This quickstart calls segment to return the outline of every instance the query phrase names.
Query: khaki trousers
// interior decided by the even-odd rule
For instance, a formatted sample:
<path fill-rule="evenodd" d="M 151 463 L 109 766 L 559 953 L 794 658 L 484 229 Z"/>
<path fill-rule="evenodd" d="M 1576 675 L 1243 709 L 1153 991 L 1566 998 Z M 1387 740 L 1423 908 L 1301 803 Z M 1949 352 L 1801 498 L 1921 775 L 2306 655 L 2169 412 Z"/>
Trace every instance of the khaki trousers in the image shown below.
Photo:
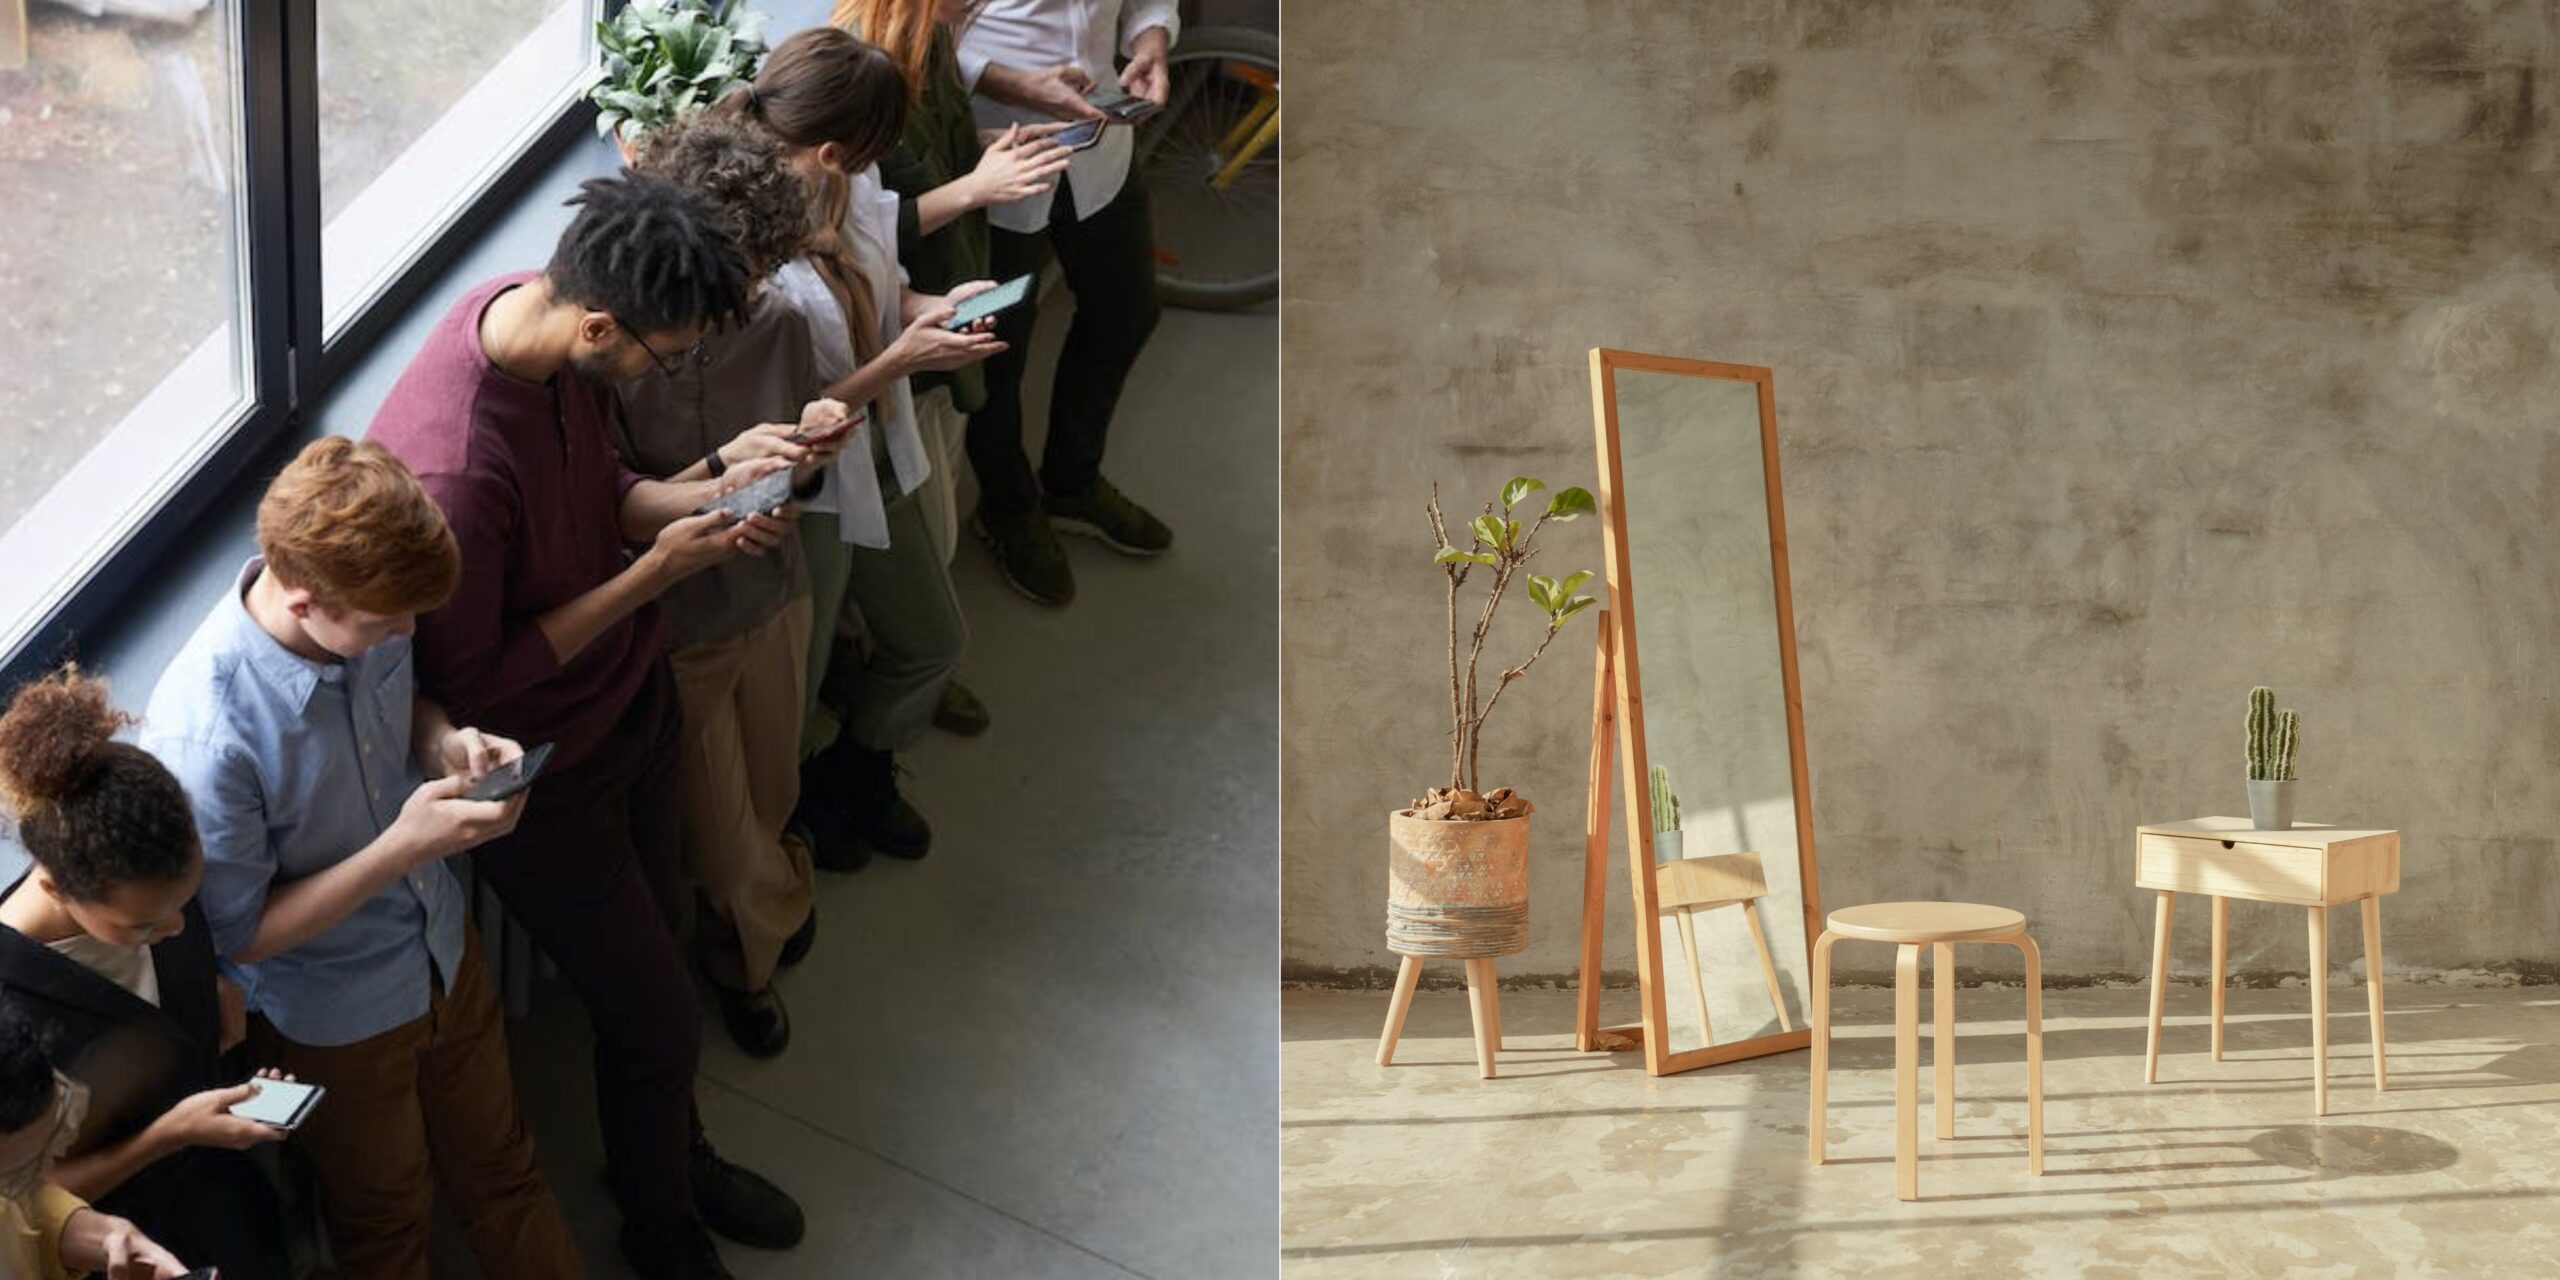
<path fill-rule="evenodd" d="M 251 1059 L 327 1088 L 326 1095 L 290 1140 L 314 1162 L 321 1185 L 322 1209 L 339 1274 L 349 1280 L 427 1280 L 433 1203 L 440 1185 L 485 1275 L 543 1280 L 584 1275 L 576 1246 L 541 1169 L 516 1103 L 499 1008 L 471 934 L 450 990 L 434 994 L 425 1017 L 345 1047 L 318 1047 L 291 1042 L 261 1016 L 250 1019 Z"/>
<path fill-rule="evenodd" d="M 808 849 L 783 831 L 798 799 L 800 741 L 811 614 L 810 599 L 796 597 L 775 617 L 739 635 L 679 649 L 671 659 L 684 725 L 677 779 L 683 807 L 683 866 L 710 910 L 697 926 L 706 968 L 715 983 L 735 990 L 758 991 L 770 983 L 782 945 L 805 922 L 813 904 L 814 873 Z"/>

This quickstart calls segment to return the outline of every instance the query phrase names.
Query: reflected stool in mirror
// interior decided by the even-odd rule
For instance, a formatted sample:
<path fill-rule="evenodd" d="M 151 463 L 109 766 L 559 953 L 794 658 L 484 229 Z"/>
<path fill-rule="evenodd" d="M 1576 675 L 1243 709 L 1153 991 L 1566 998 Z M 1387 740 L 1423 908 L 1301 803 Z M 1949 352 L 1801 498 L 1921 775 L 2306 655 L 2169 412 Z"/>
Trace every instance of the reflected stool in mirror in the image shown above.
<path fill-rule="evenodd" d="M 1921 946 L 1931 947 L 1935 1009 L 1933 1040 L 1935 1137 L 1946 1141 L 1954 1138 L 1954 1030 L 1953 943 L 1986 942 L 2019 947 L 2025 963 L 2029 1147 L 2030 1172 L 2043 1173 L 2042 1052 L 2040 1009 L 2040 956 L 2021 912 L 1996 906 L 1938 902 L 1899 902 L 1859 906 L 1831 912 L 1813 951 L 1813 1009 L 1810 1120 L 1811 1163 L 1822 1164 L 1825 1156 L 1826 1092 L 1830 1042 L 1830 955 L 1834 942 L 1845 939 L 1896 944 L 1895 1019 L 1895 1157 L 1897 1198 L 1918 1199 L 1917 1150 L 1918 965 Z"/>
<path fill-rule="evenodd" d="M 1757 953 L 1767 990 L 1782 1032 L 1792 1030 L 1758 909 L 1758 901 L 1769 894 L 1760 854 L 1753 851 L 1696 858 L 1684 858 L 1656 865 L 1657 913 L 1675 916 L 1690 971 L 1696 1016 L 1708 1044 L 1716 1042 L 1707 1010 L 1703 971 L 1696 942 L 1694 920 L 1697 913 L 1739 906 Z"/>

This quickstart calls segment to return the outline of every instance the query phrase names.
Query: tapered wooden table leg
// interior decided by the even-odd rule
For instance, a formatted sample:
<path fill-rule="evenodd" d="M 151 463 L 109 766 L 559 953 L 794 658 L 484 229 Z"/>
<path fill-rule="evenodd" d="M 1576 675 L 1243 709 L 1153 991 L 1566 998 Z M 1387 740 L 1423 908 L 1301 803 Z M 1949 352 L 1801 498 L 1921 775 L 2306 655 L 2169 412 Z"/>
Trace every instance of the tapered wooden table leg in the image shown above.
<path fill-rule="evenodd" d="M 1838 938 L 1826 930 L 1816 941 L 1812 954 L 1812 986 L 1809 1139 L 1811 1163 L 1818 1165 L 1824 1163 L 1827 1125 L 1826 1101 L 1830 1043 L 1830 972 L 1832 947 Z"/>
<path fill-rule="evenodd" d="M 2327 1109 L 2326 1059 L 2328 1044 L 2328 993 L 2326 907 L 2308 907 L 2308 935 L 2309 981 L 2311 990 L 2313 1031 L 2312 1064 L 2315 1088 L 2315 1115 L 2325 1116 Z"/>
<path fill-rule="evenodd" d="M 1377 1062 L 1381 1067 L 1391 1065 L 1393 1054 L 1412 1001 L 1423 962 L 1419 956 L 1404 956 L 1401 963 L 1384 1029 L 1378 1047 Z"/>
<path fill-rule="evenodd" d="M 1934 1137 L 1944 1140 L 1954 1139 L 1954 1116 L 1955 994 L 1952 978 L 1954 952 L 1951 944 L 1939 943 L 1932 946 L 1932 976 L 1934 991 L 1934 1011 L 1932 1041 Z"/>
<path fill-rule="evenodd" d="M 1792 1030 L 1766 938 L 1757 910 L 1757 900 L 1747 900 L 1742 903 L 1742 911 L 1759 958 L 1765 982 L 1782 1032 Z"/>
<path fill-rule="evenodd" d="M 2163 890 L 2158 895 L 2155 917 L 2155 930 L 2145 1067 L 2145 1083 L 2156 1083 L 2159 1051 L 2164 1005 L 2165 985 L 2174 906 L 2174 892 Z"/>
<path fill-rule="evenodd" d="M 1895 1157 L 1897 1197 L 1905 1202 L 1918 1199 L 1917 1167 L 1918 975 L 1920 948 L 1917 944 L 1900 944 L 1897 949 L 1895 1000 Z"/>
<path fill-rule="evenodd" d="M 2227 899 L 2221 896 L 2212 896 L 2211 901 L 2212 994 L 2211 1052 L 2214 1060 L 2221 1061 L 2224 1055 L 2224 1027 L 2227 947 L 2226 941 Z"/>
<path fill-rule="evenodd" d="M 1696 1016 L 1701 1025 L 1703 1043 L 1712 1044 L 1716 1041 L 1710 1023 L 1707 1003 L 1703 988 L 1703 972 L 1697 949 L 1694 931 L 1693 910 L 1686 908 L 1676 911 L 1676 923 L 1686 957 L 1691 970 L 1691 983 Z"/>
<path fill-rule="evenodd" d="M 1494 1039 L 1496 1011 L 1492 1003 L 1493 993 L 1492 965 L 1490 960 L 1471 959 L 1465 961 L 1468 988 L 1477 1054 L 1482 1078 L 1494 1078 L 1496 1074 L 1495 1043 Z"/>
<path fill-rule="evenodd" d="M 2384 1005 L 2382 970 L 2382 947 L 2380 929 L 2378 896 L 2369 896 L 2362 901 L 2363 934 L 2367 961 L 2367 980 L 2375 1088 L 2378 1093 L 2386 1090 Z"/>

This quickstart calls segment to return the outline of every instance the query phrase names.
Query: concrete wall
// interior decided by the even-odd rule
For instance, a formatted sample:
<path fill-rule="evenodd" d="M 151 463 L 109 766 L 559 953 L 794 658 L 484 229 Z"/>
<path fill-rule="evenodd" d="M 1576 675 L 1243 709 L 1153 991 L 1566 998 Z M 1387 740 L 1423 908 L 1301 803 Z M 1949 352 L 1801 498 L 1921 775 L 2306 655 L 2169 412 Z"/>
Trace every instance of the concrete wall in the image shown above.
<path fill-rule="evenodd" d="M 1292 977 L 1336 980 L 1383 963 L 1384 813 L 1435 780 L 1446 762 L 1440 595 L 1421 507 L 1433 481 L 1471 498 L 1522 472 L 1558 485 L 1594 482 L 1585 349 L 1601 344 L 1774 367 L 1822 891 L 1830 905 L 1903 897 L 1991 900 L 2028 911 L 2054 976 L 2127 975 L 2147 966 L 2152 903 L 2129 883 L 2135 824 L 2243 808 L 2244 694 L 2265 682 L 2304 717 L 2300 815 L 2402 828 L 2405 888 L 2382 911 L 2394 972 L 2553 974 L 2560 959 L 2560 699 L 2560 448 L 2553 88 L 2560 19 L 2547 4 L 2207 3 L 1398 3 L 1290 0 L 1284 306 L 1284 960 Z M 1591 665 L 1579 636 L 1509 694 L 1488 738 L 1485 783 L 1515 783 L 1539 802 L 1530 946 L 1509 974 L 1562 974 L 1573 966 Z M 2304 968 L 2299 911 L 2235 904 L 2234 966 L 2263 975 Z M 1598 533 L 1587 520 L 1557 537 L 1541 568 L 1599 567 Z M 1612 883 L 1611 967 L 1632 968 L 1624 883 Z M 2177 966 L 2204 965 L 2201 903 L 2185 914 Z M 2331 961 L 2360 962 L 2352 916 L 2339 916 Z M 1523 649 L 1533 634 L 1525 604 L 1502 642 Z"/>

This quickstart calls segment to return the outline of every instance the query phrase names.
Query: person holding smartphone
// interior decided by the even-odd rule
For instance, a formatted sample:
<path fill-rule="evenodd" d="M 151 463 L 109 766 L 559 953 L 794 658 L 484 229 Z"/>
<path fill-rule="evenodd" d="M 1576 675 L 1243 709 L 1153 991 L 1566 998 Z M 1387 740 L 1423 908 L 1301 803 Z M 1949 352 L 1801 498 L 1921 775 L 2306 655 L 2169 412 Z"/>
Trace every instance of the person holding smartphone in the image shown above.
<path fill-rule="evenodd" d="M 327 436 L 306 446 L 269 486 L 257 510 L 258 551 L 161 675 L 145 712 L 143 742 L 184 785 L 207 861 L 200 899 L 214 946 L 244 983 L 253 1056 L 328 1091 L 291 1138 L 315 1166 L 333 1255 L 343 1276 L 426 1279 L 433 1204 L 440 1184 L 487 1275 L 575 1276 L 580 1259 L 516 1106 L 499 1005 L 479 955 L 463 889 L 445 860 L 514 829 L 526 800 L 474 801 L 463 794 L 475 779 L 522 752 L 513 740 L 459 725 L 418 692 L 412 641 L 416 616 L 445 602 L 460 579 L 460 553 L 442 515 L 402 462 L 380 445 Z"/>
<path fill-rule="evenodd" d="M 909 95 L 904 73 L 886 52 L 839 28 L 821 27 L 798 32 L 774 47 L 750 87 L 724 104 L 770 131 L 817 198 L 816 234 L 806 255 L 777 272 L 775 284 L 805 316 L 826 395 L 854 407 L 863 419 L 856 441 L 837 457 L 828 487 L 801 522 L 817 624 L 808 656 L 811 696 L 804 736 L 800 814 L 821 869 L 856 870 L 872 855 L 919 859 L 931 850 L 932 827 L 897 788 L 895 755 L 927 730 L 968 642 L 956 589 L 925 503 L 935 465 L 918 427 L 910 378 L 923 373 L 964 369 L 1004 350 L 988 320 L 949 330 L 955 304 L 993 287 L 987 280 L 961 282 L 938 294 L 909 287 L 896 261 L 900 198 L 882 185 L 878 165 L 902 137 Z M 847 631 L 866 637 L 867 652 L 836 641 Z"/>
<path fill-rule="evenodd" d="M 1093 146 L 1074 152 L 1057 190 L 990 209 L 992 274 L 1000 279 L 1041 271 L 1054 253 L 1075 303 L 1050 392 L 1048 435 L 1036 474 L 1025 448 L 1022 386 L 1037 306 L 1020 307 L 1000 318 L 996 334 L 1009 345 L 987 367 L 986 401 L 968 422 L 966 446 L 981 487 L 972 527 L 991 548 L 1008 581 L 1035 602 L 1062 607 L 1074 598 L 1074 577 L 1056 530 L 1091 536 L 1124 555 L 1153 556 L 1171 548 L 1172 532 L 1105 478 L 1102 468 L 1109 428 L 1124 386 L 1159 317 L 1153 244 L 1143 182 L 1131 181 L 1132 130 L 1113 126 Z M 1167 54 L 1180 28 L 1174 0 L 986 0 L 959 34 L 956 52 L 960 76 L 976 95 L 976 121 L 988 129 L 1104 116 L 1085 94 L 1114 80 L 1130 94 L 1163 105 L 1168 93 Z M 1114 53 L 1128 58 L 1115 78 Z"/>
<path fill-rule="evenodd" d="M 112 1280 L 176 1280 L 187 1272 L 182 1262 L 127 1220 L 97 1210 L 50 1178 L 53 1161 L 76 1135 L 88 1100 L 82 1086 L 51 1068 L 34 1024 L 12 1004 L 0 999 L 0 1275 L 15 1280 L 71 1280 L 94 1273 Z"/>
<path fill-rule="evenodd" d="M 673 635 L 672 662 L 686 739 L 678 778 L 683 797 L 685 866 L 702 899 L 696 948 L 732 1039 L 752 1056 L 773 1058 L 787 1047 L 791 1027 L 774 975 L 805 955 L 815 931 L 813 863 L 804 837 L 785 828 L 800 798 L 799 753 L 812 622 L 811 586 L 796 536 L 766 556 L 731 560 L 678 585 L 666 598 Z M 667 371 L 652 370 L 617 386 L 623 461 L 640 474 L 665 475 L 753 456 L 781 457 L 791 464 L 797 498 L 817 498 L 828 482 L 830 462 L 856 432 L 847 406 L 818 398 L 822 388 L 805 319 L 764 278 L 801 251 L 810 234 L 811 193 L 769 132 L 734 113 L 704 111 L 662 125 L 643 140 L 634 167 L 703 197 L 735 238 L 749 265 L 749 304 L 744 318 L 706 337 L 693 359 Z"/>
<path fill-rule="evenodd" d="M 781 456 L 744 460 L 712 478 L 706 466 L 660 480 L 628 471 L 615 454 L 612 386 L 688 359 L 706 333 L 744 310 L 748 271 L 735 240 L 699 197 L 644 174 L 587 180 L 545 269 L 504 275 L 464 290 L 387 395 L 366 434 L 406 462 L 453 531 L 462 567 L 453 595 L 416 621 L 416 688 L 457 723 L 556 749 L 512 830 L 473 851 L 475 869 L 579 994 L 594 1030 L 598 1118 L 626 1259 L 643 1278 L 726 1276 L 713 1233 L 760 1248 L 789 1248 L 806 1230 L 800 1207 L 771 1181 L 722 1158 L 703 1133 L 694 1100 L 703 1026 L 693 980 L 675 931 L 688 902 L 681 887 L 681 721 L 657 598 L 677 583 L 735 556 L 770 554 L 792 531 L 767 515 L 694 514 L 716 495 L 791 464 Z"/>
<path fill-rule="evenodd" d="M 245 1150 L 278 1139 L 277 1130 L 228 1113 L 257 1090 L 221 1063 L 228 1038 L 209 929 L 195 900 L 205 864 L 187 798 L 176 778 L 149 751 L 114 738 L 131 720 L 111 705 L 105 684 L 67 668 L 19 688 L 0 715 L 0 793 L 34 866 L 0 894 L 0 993 L 35 1023 L 52 1063 L 87 1094 L 86 1117 L 54 1166 L 53 1180 L 106 1211 L 131 1220 L 184 1257 L 219 1267 L 235 1280 L 281 1280 L 289 1274 L 278 1202 Z"/>

